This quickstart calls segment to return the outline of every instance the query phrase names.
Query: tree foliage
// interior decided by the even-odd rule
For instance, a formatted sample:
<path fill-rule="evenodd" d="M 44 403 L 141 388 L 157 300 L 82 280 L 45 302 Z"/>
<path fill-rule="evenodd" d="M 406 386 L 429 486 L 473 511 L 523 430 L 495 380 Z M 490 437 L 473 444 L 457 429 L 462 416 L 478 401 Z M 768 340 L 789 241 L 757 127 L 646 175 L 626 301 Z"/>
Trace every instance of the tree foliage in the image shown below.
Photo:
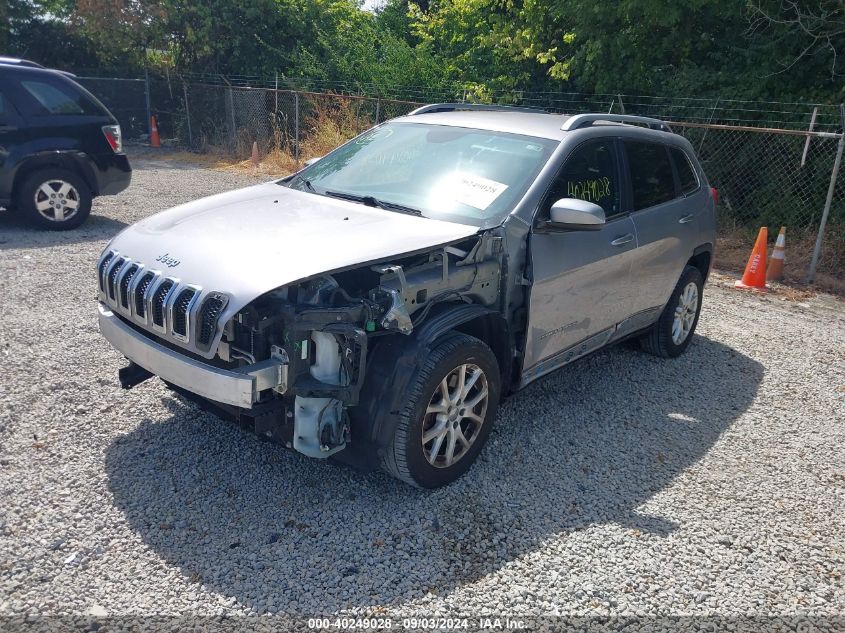
<path fill-rule="evenodd" d="M 617 0 L 613 2 L 574 0 L 391 0 L 376 14 L 366 11 L 353 0 L 0 0 L 0 49 L 58 67 L 115 74 L 139 73 L 146 64 L 183 72 L 311 78 L 354 85 L 372 84 L 387 95 L 398 87 L 461 85 L 480 99 L 521 90 L 566 91 L 831 101 L 845 98 L 845 0 Z"/>

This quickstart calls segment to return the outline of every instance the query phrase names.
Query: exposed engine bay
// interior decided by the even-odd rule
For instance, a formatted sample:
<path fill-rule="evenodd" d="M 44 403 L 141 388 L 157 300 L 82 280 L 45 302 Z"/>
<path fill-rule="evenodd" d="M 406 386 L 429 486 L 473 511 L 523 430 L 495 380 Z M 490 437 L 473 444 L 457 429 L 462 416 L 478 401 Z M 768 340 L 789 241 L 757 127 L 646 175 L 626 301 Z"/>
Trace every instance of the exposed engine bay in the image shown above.
<path fill-rule="evenodd" d="M 500 301 L 502 238 L 488 231 L 472 238 L 417 255 L 395 258 L 391 261 L 318 276 L 268 292 L 246 306 L 225 323 L 213 365 L 229 369 L 262 366 L 263 361 L 283 366 L 278 384 L 260 391 L 257 402 L 249 410 L 211 402 L 175 385 L 169 384 L 175 391 L 218 413 L 237 420 L 257 433 L 312 457 L 326 458 L 344 449 L 353 437 L 348 409 L 357 405 L 365 377 L 369 350 L 384 336 L 411 335 L 432 310 L 446 303 L 494 306 Z"/>

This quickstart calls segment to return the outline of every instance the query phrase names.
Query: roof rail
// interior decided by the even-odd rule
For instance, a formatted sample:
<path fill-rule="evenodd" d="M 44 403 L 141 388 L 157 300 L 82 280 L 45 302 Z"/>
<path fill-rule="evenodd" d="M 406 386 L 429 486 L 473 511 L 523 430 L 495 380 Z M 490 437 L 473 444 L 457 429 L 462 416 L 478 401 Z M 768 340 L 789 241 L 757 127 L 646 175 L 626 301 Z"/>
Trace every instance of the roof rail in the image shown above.
<path fill-rule="evenodd" d="M 660 120 L 648 117 L 638 116 L 634 115 L 589 113 L 574 115 L 567 119 L 561 128 L 564 131 L 571 131 L 598 122 L 604 121 L 616 123 L 644 125 L 651 129 L 667 132 L 673 132 L 667 124 Z"/>
<path fill-rule="evenodd" d="M 42 65 L 32 61 L 24 59 L 5 56 L 0 56 L 0 64 L 36 68 L 45 68 Z"/>
<path fill-rule="evenodd" d="M 515 106 L 491 104 L 461 103 L 437 103 L 423 106 L 412 111 L 407 116 L 417 115 L 427 113 L 457 111 L 504 111 L 517 112 L 540 113 L 546 113 L 545 109 L 522 106 Z"/>

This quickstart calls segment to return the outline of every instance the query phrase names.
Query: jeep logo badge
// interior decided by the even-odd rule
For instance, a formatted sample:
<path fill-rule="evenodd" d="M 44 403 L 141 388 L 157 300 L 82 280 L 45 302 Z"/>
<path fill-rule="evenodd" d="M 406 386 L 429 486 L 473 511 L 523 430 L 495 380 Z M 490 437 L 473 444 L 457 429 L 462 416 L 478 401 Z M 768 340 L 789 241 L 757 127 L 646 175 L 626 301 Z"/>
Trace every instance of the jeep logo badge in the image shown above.
<path fill-rule="evenodd" d="M 156 258 L 156 261 L 160 262 L 170 268 L 176 267 L 180 264 L 180 260 L 178 260 L 170 256 L 169 253 L 165 253 Z"/>

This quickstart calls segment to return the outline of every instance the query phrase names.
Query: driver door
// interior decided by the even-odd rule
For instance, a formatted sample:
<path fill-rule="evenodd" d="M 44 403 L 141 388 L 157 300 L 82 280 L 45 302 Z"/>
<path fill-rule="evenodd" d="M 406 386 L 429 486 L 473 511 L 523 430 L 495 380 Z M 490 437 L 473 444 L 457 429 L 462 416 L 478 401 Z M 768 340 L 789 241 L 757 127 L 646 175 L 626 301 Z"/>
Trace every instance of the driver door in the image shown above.
<path fill-rule="evenodd" d="M 623 212 L 621 174 L 617 142 L 613 139 L 595 139 L 578 146 L 567 158 L 538 210 L 529 244 L 532 280 L 529 304 L 528 325 L 522 384 L 526 384 L 560 366 L 603 346 L 613 335 L 617 324 L 628 317 L 632 302 L 631 271 L 637 245 L 636 231 L 631 216 Z M 607 223 L 599 230 L 564 230 L 538 227 L 536 221 L 548 220 L 551 206 L 559 198 L 577 198 L 596 203 L 604 209 Z"/>

